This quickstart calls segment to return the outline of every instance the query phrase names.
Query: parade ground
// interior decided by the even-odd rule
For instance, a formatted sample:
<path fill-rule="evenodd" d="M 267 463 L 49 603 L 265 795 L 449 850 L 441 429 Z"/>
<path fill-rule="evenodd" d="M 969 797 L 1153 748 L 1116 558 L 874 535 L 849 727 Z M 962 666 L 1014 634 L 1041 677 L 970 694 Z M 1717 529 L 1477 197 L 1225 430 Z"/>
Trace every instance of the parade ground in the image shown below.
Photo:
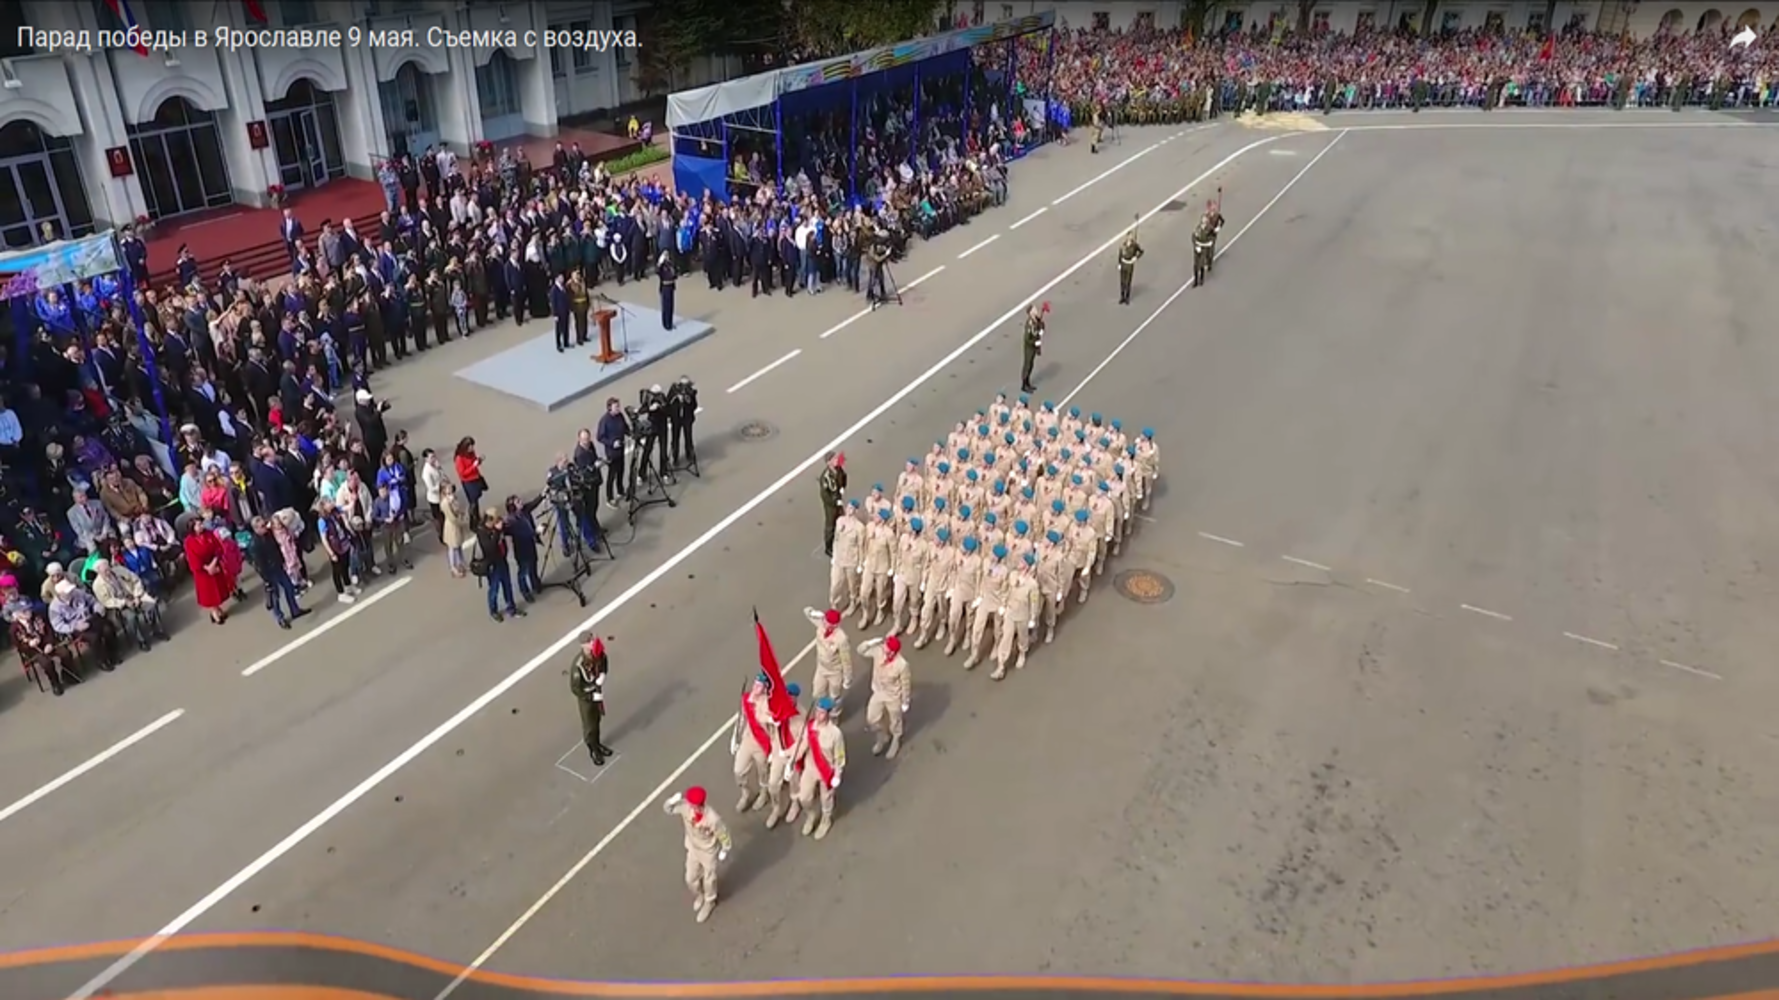
<path fill-rule="evenodd" d="M 1779 307 L 1779 131 L 1717 115 L 1507 113 L 1347 116 L 1127 132 L 1097 157 L 1081 141 L 1014 167 L 1012 203 L 923 246 L 894 271 L 905 302 L 863 316 L 855 297 L 754 300 L 683 278 L 678 312 L 712 323 L 716 334 L 611 388 L 622 399 L 686 373 L 700 384 L 700 477 L 617 533 L 619 561 L 598 568 L 588 609 L 555 590 L 524 620 L 495 625 L 431 550 L 409 581 L 291 638 L 252 613 L 58 701 L 14 695 L 0 717 L 0 825 L 10 871 L 0 941 L 9 950 L 166 933 L 284 930 L 343 935 L 493 971 L 565 978 L 734 980 L 984 972 L 1343 983 L 1520 971 L 1740 942 L 1769 934 L 1779 836 L 1771 605 L 1779 556 L 1779 348 L 1769 331 Z M 823 842 L 734 813 L 728 723 L 756 662 L 751 615 L 757 608 L 794 680 L 808 681 L 811 628 L 800 613 L 827 593 L 816 478 L 824 451 L 843 448 L 856 496 L 1019 380 L 1020 317 L 1032 302 L 1051 305 L 1036 395 L 1156 431 L 1164 484 L 1122 555 L 1025 669 L 999 684 L 930 648 L 908 651 L 915 687 L 902 755 L 872 759 L 855 684 L 840 816 Z M 452 379 L 463 353 L 404 364 L 383 385 L 392 425 L 437 448 L 473 433 L 495 494 L 536 491 L 546 463 L 597 417 L 597 398 L 548 414 Z M 678 822 L 660 814 L 662 796 L 702 784 L 736 836 L 713 918 L 694 924 Z M 579 748 L 566 647 L 585 626 L 605 637 L 612 663 L 606 739 L 621 755 L 596 772 Z M 1210 284 L 1190 291 L 1190 231 L 1220 187 L 1227 224 Z M 147 988 L 132 958 L 71 968 L 59 991 Z M 1143 249 L 1132 305 L 1118 306 L 1114 248 L 1137 217 Z M 492 354 L 542 330 L 493 330 L 465 349 Z"/>

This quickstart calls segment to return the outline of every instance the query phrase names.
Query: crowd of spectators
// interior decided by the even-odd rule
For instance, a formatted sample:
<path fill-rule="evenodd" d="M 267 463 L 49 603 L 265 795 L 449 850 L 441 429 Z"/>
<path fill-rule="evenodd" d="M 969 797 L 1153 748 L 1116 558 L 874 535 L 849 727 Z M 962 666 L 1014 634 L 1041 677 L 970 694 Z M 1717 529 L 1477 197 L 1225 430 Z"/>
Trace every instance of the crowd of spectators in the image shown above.
<path fill-rule="evenodd" d="M 1420 35 L 1409 31 L 1295 34 L 1257 24 L 1244 31 L 1195 38 L 1186 31 L 1137 30 L 1128 32 L 1058 31 L 1054 57 L 1036 40 L 1021 46 L 1021 77 L 1053 72 L 1053 98 L 1073 110 L 1077 126 L 1088 108 L 1169 102 L 1183 92 L 1209 87 L 1219 92 L 1221 107 L 1231 109 L 1264 87 L 1264 110 L 1320 110 L 1403 106 L 1412 103 L 1459 106 L 1665 106 L 1678 103 L 1717 106 L 1772 106 L 1779 99 L 1779 35 L 1770 27 L 1756 44 L 1731 49 L 1732 28 L 1726 23 L 1714 29 L 1685 33 L 1665 31 L 1640 40 L 1572 25 L 1553 34 L 1475 29 Z"/>

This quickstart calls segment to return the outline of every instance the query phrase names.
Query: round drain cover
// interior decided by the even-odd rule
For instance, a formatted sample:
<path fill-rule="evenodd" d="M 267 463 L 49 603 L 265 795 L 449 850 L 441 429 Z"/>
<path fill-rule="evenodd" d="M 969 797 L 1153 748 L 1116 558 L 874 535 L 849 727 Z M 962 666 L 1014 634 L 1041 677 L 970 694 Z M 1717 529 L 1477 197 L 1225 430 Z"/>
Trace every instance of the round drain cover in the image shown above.
<path fill-rule="evenodd" d="M 1133 602 L 1149 605 L 1161 604 L 1171 599 L 1175 591 L 1174 584 L 1167 578 L 1153 571 L 1137 569 L 1120 572 L 1114 577 L 1114 586 L 1118 593 Z"/>
<path fill-rule="evenodd" d="M 777 432 L 773 426 L 763 421 L 753 420 L 741 424 L 737 430 L 738 437 L 745 441 L 755 442 L 767 440 L 775 436 Z"/>

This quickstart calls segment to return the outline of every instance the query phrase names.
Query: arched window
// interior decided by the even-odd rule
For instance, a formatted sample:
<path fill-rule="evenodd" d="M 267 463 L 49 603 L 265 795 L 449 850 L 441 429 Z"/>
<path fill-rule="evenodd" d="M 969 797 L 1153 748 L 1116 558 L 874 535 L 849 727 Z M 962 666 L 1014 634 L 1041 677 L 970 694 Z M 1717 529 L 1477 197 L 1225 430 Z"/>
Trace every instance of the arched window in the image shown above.
<path fill-rule="evenodd" d="M 308 78 L 300 77 L 288 86 L 284 97 L 266 104 L 267 122 L 279 171 L 278 182 L 288 190 L 316 187 L 347 173 L 334 96 Z"/>
<path fill-rule="evenodd" d="M 1738 18 L 1736 25 L 1737 30 L 1744 28 L 1753 28 L 1759 30 L 1761 15 L 1758 9 L 1751 8 L 1744 11 Z"/>
<path fill-rule="evenodd" d="M 1722 23 L 1724 16 L 1720 10 L 1714 8 L 1706 11 L 1702 14 L 1696 23 L 1696 31 L 1703 32 L 1718 30 Z"/>
<path fill-rule="evenodd" d="M 1679 9 L 1670 9 L 1663 15 L 1657 32 L 1665 35 L 1680 33 L 1683 29 L 1685 14 Z"/>
<path fill-rule="evenodd" d="M 162 218 L 233 204 L 234 199 L 215 115 L 196 107 L 184 98 L 176 96 L 163 101 L 150 122 L 130 127 L 130 144 L 151 217 Z"/>
<path fill-rule="evenodd" d="M 95 229 L 76 157 L 68 138 L 49 135 L 31 121 L 15 120 L 0 127 L 0 249 L 18 249 L 44 242 L 46 224 L 51 240 L 88 235 Z"/>
<path fill-rule="evenodd" d="M 519 114 L 521 109 L 517 68 L 504 50 L 496 49 L 487 64 L 477 67 L 476 73 L 480 110 L 483 120 Z"/>

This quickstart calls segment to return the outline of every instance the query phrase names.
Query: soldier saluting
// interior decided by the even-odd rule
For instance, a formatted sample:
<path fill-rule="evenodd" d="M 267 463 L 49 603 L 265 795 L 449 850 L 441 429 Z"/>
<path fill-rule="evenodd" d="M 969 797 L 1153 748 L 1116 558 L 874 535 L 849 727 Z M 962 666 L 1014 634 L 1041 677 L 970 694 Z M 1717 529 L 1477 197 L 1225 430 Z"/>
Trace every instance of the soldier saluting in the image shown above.
<path fill-rule="evenodd" d="M 1041 353 L 1043 337 L 1045 330 L 1044 314 L 1048 311 L 1048 304 L 1041 306 L 1034 304 L 1028 311 L 1024 327 L 1023 360 L 1021 383 L 1021 391 L 1030 393 L 1036 390 L 1032 382 L 1032 375 L 1036 360 Z"/>
<path fill-rule="evenodd" d="M 1193 287 L 1201 286 L 1214 268 L 1216 237 L 1225 223 L 1220 211 L 1220 196 L 1217 202 L 1207 202 L 1206 208 L 1193 233 L 1194 267 Z"/>
<path fill-rule="evenodd" d="M 832 558 L 837 522 L 846 504 L 844 495 L 847 483 L 844 453 L 835 451 L 828 454 L 823 470 L 819 477 L 818 485 L 823 507 L 824 527 L 823 542 L 825 555 Z"/>
<path fill-rule="evenodd" d="M 604 686 L 608 670 L 608 659 L 601 639 L 589 631 L 581 634 L 581 645 L 570 671 L 570 688 L 577 701 L 584 740 L 595 766 L 603 766 L 607 757 L 615 756 L 615 751 L 602 743 L 601 725 L 605 709 Z"/>
<path fill-rule="evenodd" d="M 1095 106 L 1092 117 L 1092 139 L 1090 143 L 1090 154 L 1096 154 L 1103 143 L 1104 115 L 1103 106 Z"/>
<path fill-rule="evenodd" d="M 1137 229 L 1133 227 L 1121 246 L 1118 256 L 1119 286 L 1119 304 L 1129 304 L 1135 263 L 1142 256 L 1144 252 L 1138 241 Z"/>

